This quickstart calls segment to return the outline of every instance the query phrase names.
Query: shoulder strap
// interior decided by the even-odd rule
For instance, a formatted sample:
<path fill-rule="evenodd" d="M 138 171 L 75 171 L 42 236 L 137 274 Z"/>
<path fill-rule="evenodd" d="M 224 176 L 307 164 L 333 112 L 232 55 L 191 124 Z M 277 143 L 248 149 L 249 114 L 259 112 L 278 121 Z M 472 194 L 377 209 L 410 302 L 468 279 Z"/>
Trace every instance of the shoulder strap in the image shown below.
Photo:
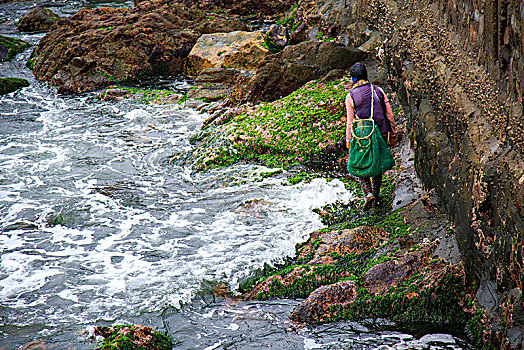
<path fill-rule="evenodd" d="M 374 88 L 372 84 L 370 84 L 371 88 L 371 105 L 370 118 L 373 119 L 374 107 Z"/>

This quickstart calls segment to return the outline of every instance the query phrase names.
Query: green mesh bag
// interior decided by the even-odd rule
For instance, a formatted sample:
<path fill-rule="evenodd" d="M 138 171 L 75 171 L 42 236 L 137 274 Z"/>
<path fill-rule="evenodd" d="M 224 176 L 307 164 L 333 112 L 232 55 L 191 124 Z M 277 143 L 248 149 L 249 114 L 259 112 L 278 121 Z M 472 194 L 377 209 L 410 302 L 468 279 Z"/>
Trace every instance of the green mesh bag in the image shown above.
<path fill-rule="evenodd" d="M 351 175 L 359 177 L 370 177 L 379 175 L 390 169 L 394 166 L 394 160 L 388 147 L 381 135 L 379 130 L 372 119 L 357 119 L 352 124 L 352 135 L 349 150 L 347 169 Z"/>

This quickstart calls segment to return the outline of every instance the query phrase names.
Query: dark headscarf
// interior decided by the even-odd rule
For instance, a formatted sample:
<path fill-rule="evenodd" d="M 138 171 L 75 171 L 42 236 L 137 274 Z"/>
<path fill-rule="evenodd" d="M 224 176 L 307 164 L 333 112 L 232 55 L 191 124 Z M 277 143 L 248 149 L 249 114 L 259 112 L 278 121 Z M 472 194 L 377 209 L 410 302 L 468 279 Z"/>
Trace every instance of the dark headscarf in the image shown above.
<path fill-rule="evenodd" d="M 351 66 L 350 71 L 350 76 L 358 80 L 364 79 L 362 80 L 368 80 L 368 76 L 366 66 L 359 62 Z"/>

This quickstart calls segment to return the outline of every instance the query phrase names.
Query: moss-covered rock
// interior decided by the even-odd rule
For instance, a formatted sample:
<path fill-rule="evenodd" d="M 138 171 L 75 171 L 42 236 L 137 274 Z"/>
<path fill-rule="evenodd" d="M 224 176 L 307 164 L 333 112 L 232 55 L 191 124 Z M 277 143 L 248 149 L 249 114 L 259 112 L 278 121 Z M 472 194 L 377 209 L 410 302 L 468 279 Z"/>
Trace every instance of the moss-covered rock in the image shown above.
<path fill-rule="evenodd" d="M 309 295 L 307 299 L 299 304 L 293 311 L 289 318 L 295 321 L 315 323 L 321 320 L 328 320 L 332 318 L 332 306 L 335 305 L 339 308 L 342 308 L 353 303 L 357 296 L 357 285 L 352 281 L 341 281 L 332 285 L 319 287 Z"/>
<path fill-rule="evenodd" d="M 25 87 L 29 86 L 29 82 L 27 80 L 19 78 L 0 78 L 0 95 L 2 95 L 10 93 L 15 91 L 23 87 Z"/>
<path fill-rule="evenodd" d="M 471 296 L 467 291 L 464 281 L 464 275 L 463 268 L 459 265 L 448 265 L 439 261 L 435 261 L 428 264 L 414 265 L 423 267 L 424 271 L 420 273 L 407 273 L 399 279 L 399 283 L 388 288 L 380 289 L 378 293 L 372 289 L 366 287 L 366 283 L 359 289 L 353 302 L 342 307 L 335 304 L 330 308 L 334 311 L 330 319 L 345 319 L 356 320 L 366 318 L 386 318 L 403 323 L 423 322 L 442 325 L 449 324 L 456 326 L 465 325 L 467 313 L 463 310 L 463 306 Z"/>
<path fill-rule="evenodd" d="M 108 327 L 95 327 L 95 334 L 103 337 L 104 339 L 102 343 L 97 348 L 97 350 L 111 350 L 115 349 L 126 350 L 172 350 L 172 342 L 167 336 L 148 327 L 141 325 L 118 325 L 120 326 Z"/>
<path fill-rule="evenodd" d="M 118 100 L 124 99 L 135 102 L 147 104 L 169 104 L 178 103 L 182 95 L 174 91 L 166 90 L 151 90 L 132 88 L 128 87 L 110 86 L 99 93 L 97 97 L 103 101 Z"/>
<path fill-rule="evenodd" d="M 435 232 L 440 232 L 436 224 L 437 219 L 442 227 L 449 227 L 449 223 L 436 212 L 427 210 L 433 208 L 425 197 L 402 211 L 387 212 L 392 200 L 393 185 L 389 182 L 383 192 L 386 206 L 365 213 L 360 210 L 360 202 L 336 203 L 317 210 L 324 222 L 331 226 L 311 234 L 306 242 L 297 246 L 296 256 L 284 265 L 271 270 L 267 269 L 252 289 L 243 296 L 248 299 L 290 298 L 302 297 L 307 298 L 294 309 L 290 316 L 293 321 L 316 323 L 338 320 L 357 320 L 371 318 L 387 318 L 404 324 L 423 323 L 437 326 L 448 325 L 464 328 L 471 314 L 474 286 L 466 288 L 463 266 L 459 263 L 438 258 L 437 250 L 443 237 L 435 236 Z M 361 226 L 364 222 L 375 226 Z"/>
<path fill-rule="evenodd" d="M 192 164 L 195 171 L 226 166 L 245 160 L 249 160 L 282 167 L 300 163 L 306 163 L 312 165 L 331 165 L 344 155 L 344 141 L 346 120 L 344 100 L 350 85 L 346 79 L 332 82 L 312 82 L 284 98 L 272 103 L 264 103 L 254 106 L 231 110 L 219 118 L 221 125 L 212 122 L 191 140 L 198 145 L 193 151 L 175 156 L 173 160 Z"/>
<path fill-rule="evenodd" d="M 28 43 L 18 39 L 7 37 L 0 35 L 0 62 L 9 61 L 14 58 L 16 54 L 23 52 L 26 48 L 30 46 Z"/>
<path fill-rule="evenodd" d="M 45 32 L 49 30 L 60 18 L 59 16 L 49 9 L 42 7 L 36 7 L 31 10 L 20 19 L 17 24 L 17 29 L 22 32 Z"/>

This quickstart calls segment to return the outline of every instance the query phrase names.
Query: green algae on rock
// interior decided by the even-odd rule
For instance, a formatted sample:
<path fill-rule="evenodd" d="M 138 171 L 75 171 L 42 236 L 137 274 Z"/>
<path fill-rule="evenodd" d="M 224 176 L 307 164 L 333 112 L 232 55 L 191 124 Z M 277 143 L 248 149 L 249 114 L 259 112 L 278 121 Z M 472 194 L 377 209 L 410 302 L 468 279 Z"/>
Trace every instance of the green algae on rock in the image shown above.
<path fill-rule="evenodd" d="M 344 204 L 329 205 L 318 210 L 322 220 L 332 226 L 312 233 L 305 243 L 297 245 L 296 257 L 288 260 L 288 264 L 267 272 L 250 291 L 244 294 L 245 299 L 263 299 L 287 297 L 306 298 L 291 312 L 290 319 L 299 322 L 319 323 L 340 320 L 358 320 L 370 318 L 386 318 L 405 325 L 421 323 L 440 327 L 444 325 L 464 329 L 471 310 L 472 291 L 466 287 L 464 270 L 461 264 L 440 259 L 434 254 L 439 244 L 438 239 L 424 240 L 421 236 L 431 237 L 434 226 L 424 227 L 420 221 L 405 222 L 406 218 L 417 218 L 424 215 L 415 215 L 411 211 L 426 211 L 427 204 L 422 199 L 402 211 L 386 212 L 383 208 L 376 210 L 370 217 L 362 215 L 358 201 L 344 205 L 346 210 L 340 210 Z M 390 183 L 385 202 L 391 203 L 393 187 Z M 380 227 L 362 226 L 366 222 Z M 426 222 L 433 223 L 429 217 Z"/>
<path fill-rule="evenodd" d="M 0 78 L 0 95 L 2 95 L 10 93 L 15 91 L 23 87 L 26 87 L 30 85 L 28 81 L 24 79 L 18 78 Z"/>
<path fill-rule="evenodd" d="M 226 166 L 245 160 L 249 160 L 273 166 L 285 167 L 301 163 L 312 165 L 331 165 L 345 155 L 343 143 L 346 121 L 344 100 L 350 85 L 345 79 L 332 82 L 311 82 L 293 93 L 277 101 L 239 109 L 232 109 L 220 118 L 222 124 L 216 126 L 213 122 L 192 139 L 198 146 L 189 153 L 174 155 L 173 161 L 189 163 L 197 171 Z"/>
<path fill-rule="evenodd" d="M 174 91 L 166 90 L 151 90 L 114 86 L 110 86 L 100 92 L 97 97 L 103 101 L 112 100 L 118 100 L 125 99 L 136 102 L 147 104 L 167 104 L 178 103 L 182 97 L 181 94 Z"/>
<path fill-rule="evenodd" d="M 95 334 L 103 337 L 104 339 L 101 345 L 96 350 L 110 350 L 114 349 L 127 350 L 172 350 L 172 342 L 167 336 L 148 327 L 141 325 L 117 325 L 119 326 L 107 327 L 95 327 Z"/>
<path fill-rule="evenodd" d="M 30 46 L 27 42 L 21 40 L 0 35 L 0 62 L 10 61 L 19 53 L 23 52 L 26 48 Z"/>

